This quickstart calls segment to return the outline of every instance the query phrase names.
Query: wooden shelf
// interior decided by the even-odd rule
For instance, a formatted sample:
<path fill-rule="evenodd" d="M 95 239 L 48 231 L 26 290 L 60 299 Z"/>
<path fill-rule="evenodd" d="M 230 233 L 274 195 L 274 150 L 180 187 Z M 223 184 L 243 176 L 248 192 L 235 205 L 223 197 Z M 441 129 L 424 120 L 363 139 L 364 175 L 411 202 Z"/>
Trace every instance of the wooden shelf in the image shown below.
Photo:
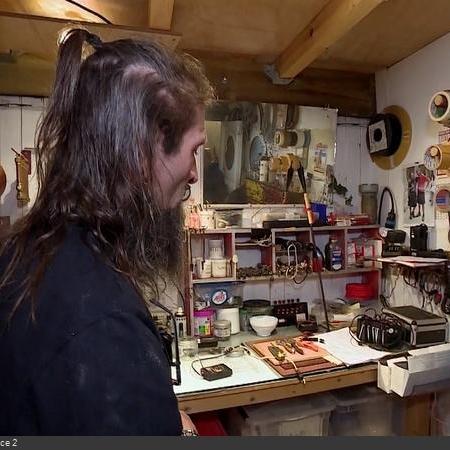
<path fill-rule="evenodd" d="M 370 225 L 363 225 L 341 226 L 323 226 L 313 227 L 314 231 L 344 231 L 342 230 L 352 231 L 376 229 L 380 228 L 380 225 L 376 224 Z M 239 228 L 229 227 L 231 228 L 215 229 L 207 229 L 197 232 L 191 231 L 191 236 L 201 236 L 207 234 L 227 234 L 231 233 L 238 234 L 242 234 L 251 233 L 252 228 Z M 261 230 L 265 230 L 275 232 L 305 232 L 311 229 L 308 227 L 292 227 L 288 228 L 255 228 Z"/>
<path fill-rule="evenodd" d="M 235 249 L 255 248 L 268 249 L 272 247 L 273 245 L 274 244 L 264 245 L 263 245 L 255 243 L 235 243 Z"/>
<path fill-rule="evenodd" d="M 345 269 L 337 271 L 322 271 L 322 277 L 336 277 L 353 275 L 357 275 L 363 273 L 378 272 L 382 270 L 379 268 L 359 268 Z M 248 277 L 241 279 L 236 279 L 236 281 L 267 281 L 271 280 L 273 281 L 278 280 L 282 280 L 286 277 L 275 274 L 271 276 Z M 314 278 L 318 277 L 318 273 L 312 272 L 308 274 L 306 279 L 310 278 Z"/>
<path fill-rule="evenodd" d="M 241 281 L 234 278 L 235 277 L 230 277 L 216 278 L 210 277 L 212 278 L 197 279 L 193 279 L 193 284 L 200 284 L 217 283 L 230 282 L 237 281 Z"/>

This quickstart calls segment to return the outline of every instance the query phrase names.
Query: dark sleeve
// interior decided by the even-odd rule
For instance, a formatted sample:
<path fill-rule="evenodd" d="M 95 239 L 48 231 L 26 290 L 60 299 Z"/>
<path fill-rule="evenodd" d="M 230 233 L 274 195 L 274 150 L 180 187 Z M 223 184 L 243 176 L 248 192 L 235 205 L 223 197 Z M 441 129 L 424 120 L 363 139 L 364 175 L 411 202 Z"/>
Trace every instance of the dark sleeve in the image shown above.
<path fill-rule="evenodd" d="M 181 435 L 181 425 L 176 398 L 173 392 L 168 364 L 162 351 L 160 340 L 142 319 L 130 314 L 118 314 L 98 321 L 75 335 L 52 360 L 34 383 L 32 395 L 39 415 L 39 427 L 42 434 L 53 435 Z"/>

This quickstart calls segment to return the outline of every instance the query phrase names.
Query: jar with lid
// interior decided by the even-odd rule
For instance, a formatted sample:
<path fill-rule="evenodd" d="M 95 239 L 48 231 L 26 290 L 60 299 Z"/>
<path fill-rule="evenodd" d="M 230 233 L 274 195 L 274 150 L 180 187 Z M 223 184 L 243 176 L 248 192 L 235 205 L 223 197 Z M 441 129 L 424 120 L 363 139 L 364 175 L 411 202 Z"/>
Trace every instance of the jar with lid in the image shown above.
<path fill-rule="evenodd" d="M 220 341 L 224 341 L 229 339 L 231 335 L 231 322 L 228 320 L 216 320 L 213 324 L 213 328 L 214 334 L 218 339 Z"/>

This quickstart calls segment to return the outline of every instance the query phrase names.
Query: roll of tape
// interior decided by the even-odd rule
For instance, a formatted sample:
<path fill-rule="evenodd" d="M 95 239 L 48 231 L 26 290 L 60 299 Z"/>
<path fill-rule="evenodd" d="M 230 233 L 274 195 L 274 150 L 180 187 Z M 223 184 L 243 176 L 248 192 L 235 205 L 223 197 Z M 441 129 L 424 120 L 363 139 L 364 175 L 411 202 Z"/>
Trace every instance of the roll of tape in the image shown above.
<path fill-rule="evenodd" d="M 428 113 L 430 118 L 435 122 L 441 123 L 446 126 L 450 126 L 450 90 L 443 90 L 445 91 L 440 91 L 434 94 L 430 100 L 428 108 Z"/>
<path fill-rule="evenodd" d="M 442 188 L 437 191 L 435 198 L 435 204 L 437 209 L 442 212 L 450 212 L 450 192 L 448 187 L 446 188 Z"/>
<path fill-rule="evenodd" d="M 450 168 L 450 143 L 445 143 L 441 144 L 436 144 L 429 147 L 426 149 L 424 157 L 424 164 L 427 169 L 431 170 L 435 170 L 439 169 L 442 170 L 446 170 Z"/>
<path fill-rule="evenodd" d="M 292 130 L 279 130 L 275 132 L 274 142 L 275 144 L 280 146 L 281 147 L 287 147 L 294 146 L 297 144 L 298 140 L 298 136 L 296 131 Z"/>

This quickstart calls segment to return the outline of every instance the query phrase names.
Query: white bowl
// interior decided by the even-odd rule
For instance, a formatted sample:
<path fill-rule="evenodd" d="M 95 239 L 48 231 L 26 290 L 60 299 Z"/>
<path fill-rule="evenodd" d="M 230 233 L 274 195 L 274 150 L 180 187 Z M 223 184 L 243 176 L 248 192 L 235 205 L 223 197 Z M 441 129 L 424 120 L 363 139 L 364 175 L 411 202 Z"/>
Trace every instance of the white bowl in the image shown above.
<path fill-rule="evenodd" d="M 252 316 L 249 321 L 252 327 L 255 331 L 258 336 L 265 337 L 270 336 L 272 332 L 276 327 L 278 323 L 278 318 L 273 316 L 263 315 L 258 316 Z"/>

